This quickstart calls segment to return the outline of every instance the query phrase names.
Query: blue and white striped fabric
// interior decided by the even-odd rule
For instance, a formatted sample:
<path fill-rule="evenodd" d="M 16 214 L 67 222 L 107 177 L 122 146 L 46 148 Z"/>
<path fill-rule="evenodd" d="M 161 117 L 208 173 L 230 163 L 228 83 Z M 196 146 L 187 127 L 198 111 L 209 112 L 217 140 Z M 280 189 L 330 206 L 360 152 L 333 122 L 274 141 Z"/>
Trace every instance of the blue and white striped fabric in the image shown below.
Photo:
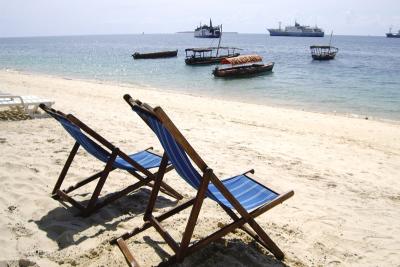
<path fill-rule="evenodd" d="M 166 128 L 162 124 L 159 120 L 152 116 L 147 114 L 138 109 L 134 108 L 133 110 L 141 117 L 147 121 L 154 132 L 157 136 L 169 158 L 179 175 L 189 184 L 196 189 L 198 189 L 201 181 L 201 176 L 193 166 L 190 160 L 183 149 L 175 140 Z M 275 192 L 256 182 L 250 178 L 244 175 L 241 175 L 222 180 L 222 183 L 247 211 L 254 209 L 274 199 L 278 196 Z M 206 193 L 207 196 L 220 204 L 232 209 L 235 209 L 231 204 L 211 182 Z"/>
<path fill-rule="evenodd" d="M 150 152 L 146 151 L 141 151 L 134 154 L 129 155 L 130 158 L 146 169 L 149 169 L 159 167 L 161 162 L 161 157 Z M 134 169 L 130 163 L 119 157 L 117 157 L 113 166 L 121 169 L 130 170 Z"/>
<path fill-rule="evenodd" d="M 276 198 L 279 195 L 260 184 L 251 179 L 245 175 L 239 175 L 234 177 L 223 180 L 222 182 L 228 190 L 239 202 L 247 211 L 249 211 L 262 205 Z M 217 202 L 226 206 L 231 209 L 233 209 L 232 205 L 220 192 L 212 183 L 208 187 L 208 189 L 215 198 Z"/>
<path fill-rule="evenodd" d="M 111 154 L 108 152 L 90 138 L 80 130 L 80 128 L 61 117 L 57 117 L 58 120 L 65 129 L 85 150 L 96 158 L 105 163 L 107 162 Z M 142 151 L 134 154 L 129 155 L 129 157 L 147 169 L 159 167 L 161 161 L 161 157 L 150 152 L 146 151 Z M 119 157 L 117 157 L 113 165 L 113 167 L 122 169 L 127 170 L 131 170 L 135 171 L 135 168 L 123 159 Z"/>

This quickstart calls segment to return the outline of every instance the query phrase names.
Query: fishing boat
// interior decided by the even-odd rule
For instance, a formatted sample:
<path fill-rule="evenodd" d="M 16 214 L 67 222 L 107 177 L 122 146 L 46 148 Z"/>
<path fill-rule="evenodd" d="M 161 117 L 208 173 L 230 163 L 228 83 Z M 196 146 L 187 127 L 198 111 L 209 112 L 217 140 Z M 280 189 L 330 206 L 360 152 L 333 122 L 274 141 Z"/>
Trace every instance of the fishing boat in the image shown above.
<path fill-rule="evenodd" d="M 163 58 L 176 57 L 177 55 L 178 50 L 175 50 L 171 51 L 164 51 L 158 52 L 142 53 L 136 52 L 131 56 L 135 59 L 148 59 Z"/>
<path fill-rule="evenodd" d="M 184 62 L 188 65 L 205 65 L 216 64 L 220 63 L 222 59 L 227 58 L 235 57 L 241 55 L 236 51 L 240 48 L 230 47 L 210 47 L 206 48 L 191 48 L 185 49 L 186 57 Z"/>
<path fill-rule="evenodd" d="M 334 59 L 339 49 L 335 47 L 331 46 L 323 45 L 312 45 L 314 46 L 310 46 L 311 54 L 313 59 L 316 60 L 330 60 Z"/>
<path fill-rule="evenodd" d="M 332 31 L 330 37 L 329 45 L 316 45 L 310 46 L 311 54 L 313 59 L 316 60 L 330 60 L 334 59 L 339 50 L 339 49 L 333 46 L 331 46 L 333 33 Z"/>
<path fill-rule="evenodd" d="M 274 62 L 270 62 L 266 64 L 256 62 L 262 62 L 262 57 L 258 55 L 243 55 L 231 58 L 226 58 L 221 61 L 221 64 L 231 64 L 231 67 L 226 68 L 222 68 L 216 67 L 212 72 L 215 77 L 232 78 L 249 77 L 264 74 L 271 72 L 274 66 Z"/>

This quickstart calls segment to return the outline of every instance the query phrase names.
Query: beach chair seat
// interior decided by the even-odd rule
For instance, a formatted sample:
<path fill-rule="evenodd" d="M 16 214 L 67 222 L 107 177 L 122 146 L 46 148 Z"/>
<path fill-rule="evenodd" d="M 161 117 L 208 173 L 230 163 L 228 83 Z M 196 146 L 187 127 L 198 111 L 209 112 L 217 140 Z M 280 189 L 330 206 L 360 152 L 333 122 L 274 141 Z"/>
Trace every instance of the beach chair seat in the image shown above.
<path fill-rule="evenodd" d="M 273 200 L 279 196 L 279 194 L 275 192 L 251 178 L 249 177 L 249 173 L 235 176 L 221 181 L 226 188 L 232 195 L 240 204 L 248 212 L 268 202 Z M 230 209 L 236 209 L 224 196 L 218 189 L 215 185 L 211 183 L 208 187 L 208 191 L 212 194 L 208 197 L 220 204 Z"/>
<path fill-rule="evenodd" d="M 157 177 L 144 217 L 145 223 L 141 226 L 114 239 L 110 242 L 118 245 L 130 265 L 138 267 L 138 263 L 126 244 L 125 240 L 151 227 L 155 229 L 175 253 L 169 258 L 168 262 L 182 262 L 186 256 L 204 247 L 210 243 L 239 228 L 251 236 L 254 240 L 267 249 L 279 260 L 284 259 L 284 254 L 254 219 L 262 214 L 293 196 L 295 192 L 278 193 L 257 181 L 253 176 L 255 170 L 251 170 L 224 180 L 220 180 L 197 153 L 163 110 L 159 107 L 154 108 L 137 100 L 132 99 L 128 94 L 123 97 L 131 107 L 144 121 L 156 135 L 164 149 L 161 166 L 165 166 L 164 162 L 170 161 L 181 178 L 197 191 L 195 197 L 156 217 L 153 214 L 155 202 L 163 177 Z M 191 242 L 196 224 L 203 202 L 207 198 L 216 201 L 232 220 L 230 224 L 225 225 L 215 232 L 196 242 Z M 161 224 L 165 220 L 178 213 L 191 207 L 191 211 L 180 243 L 175 240 Z"/>
<path fill-rule="evenodd" d="M 49 107 L 42 103 L 40 106 L 45 112 L 57 120 L 70 135 L 76 141 L 69 155 L 52 192 L 53 198 L 68 202 L 73 206 L 80 210 L 80 215 L 84 216 L 88 216 L 102 207 L 135 190 L 146 185 L 152 187 L 157 175 L 163 175 L 174 167 L 168 162 L 164 163 L 163 172 L 151 172 L 150 169 L 158 169 L 161 165 L 162 157 L 150 148 L 128 155 L 123 152 L 71 114 L 66 115 Z M 80 146 L 88 153 L 105 164 L 104 169 L 81 181 L 65 189 L 60 189 L 72 162 Z M 117 192 L 112 193 L 104 197 L 100 200 L 100 193 L 108 177 L 109 173 L 117 169 L 126 171 L 138 179 L 139 181 Z M 84 200 L 79 202 L 69 195 L 71 192 L 96 180 L 98 180 L 97 184 L 87 203 L 83 204 Z M 176 199 L 182 199 L 182 196 L 171 187 L 164 182 L 161 186 L 161 191 L 170 196 Z"/>

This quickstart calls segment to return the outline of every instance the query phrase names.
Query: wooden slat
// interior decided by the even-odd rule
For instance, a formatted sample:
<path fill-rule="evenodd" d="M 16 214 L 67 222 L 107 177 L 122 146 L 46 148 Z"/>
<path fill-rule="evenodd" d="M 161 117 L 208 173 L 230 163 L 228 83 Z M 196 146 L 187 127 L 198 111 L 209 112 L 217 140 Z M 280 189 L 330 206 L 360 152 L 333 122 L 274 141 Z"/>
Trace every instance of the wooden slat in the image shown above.
<path fill-rule="evenodd" d="M 55 194 L 57 190 L 59 190 L 69 169 L 72 162 L 79 148 L 80 144 L 77 142 L 76 141 L 69 155 L 56 183 L 53 189 L 52 194 Z"/>
<path fill-rule="evenodd" d="M 178 213 L 194 204 L 195 200 L 195 198 L 193 198 L 189 200 L 164 213 L 156 217 L 156 220 L 160 222 L 172 216 L 173 215 Z M 127 239 L 137 234 L 146 230 L 152 226 L 150 222 L 148 221 L 141 226 L 136 228 L 129 232 L 125 233 L 120 238 Z M 116 239 L 114 239 L 109 242 L 112 243 L 112 244 L 116 242 Z"/>
<path fill-rule="evenodd" d="M 140 266 L 136 260 L 135 259 L 133 255 L 130 251 L 125 242 L 122 238 L 119 238 L 117 241 L 118 247 L 119 247 L 121 251 L 124 255 L 129 265 L 133 267 L 138 267 Z"/>
<path fill-rule="evenodd" d="M 76 208 L 82 211 L 86 210 L 85 209 L 85 207 L 81 204 L 75 200 L 71 197 L 69 196 L 61 190 L 57 190 L 56 193 L 61 199 L 62 200 L 68 202 L 74 206 Z"/>
<path fill-rule="evenodd" d="M 149 219 L 152 225 L 160 234 L 167 243 L 175 253 L 177 253 L 179 249 L 179 245 L 176 242 L 171 236 L 162 226 L 152 215 Z"/>
<path fill-rule="evenodd" d="M 205 172 L 198 190 L 197 194 L 195 198 L 196 200 L 191 211 L 181 242 L 180 249 L 177 254 L 177 260 L 179 261 L 183 260 L 188 246 L 192 237 L 195 226 L 205 197 L 209 182 L 212 171 L 211 169 L 207 169 Z"/>

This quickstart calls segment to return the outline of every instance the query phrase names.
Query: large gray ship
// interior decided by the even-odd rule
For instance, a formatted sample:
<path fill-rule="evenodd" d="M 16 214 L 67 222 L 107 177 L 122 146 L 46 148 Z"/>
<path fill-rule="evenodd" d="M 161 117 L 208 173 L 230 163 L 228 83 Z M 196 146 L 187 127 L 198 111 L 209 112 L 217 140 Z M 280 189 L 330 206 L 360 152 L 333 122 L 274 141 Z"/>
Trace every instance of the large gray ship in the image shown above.
<path fill-rule="evenodd" d="M 303 26 L 296 22 L 294 26 L 286 26 L 284 30 L 281 27 L 281 23 L 279 23 L 279 28 L 277 29 L 266 29 L 270 32 L 270 36 L 283 36 L 304 37 L 323 37 L 324 35 L 324 31 L 316 26 L 314 27 L 307 26 Z"/>

